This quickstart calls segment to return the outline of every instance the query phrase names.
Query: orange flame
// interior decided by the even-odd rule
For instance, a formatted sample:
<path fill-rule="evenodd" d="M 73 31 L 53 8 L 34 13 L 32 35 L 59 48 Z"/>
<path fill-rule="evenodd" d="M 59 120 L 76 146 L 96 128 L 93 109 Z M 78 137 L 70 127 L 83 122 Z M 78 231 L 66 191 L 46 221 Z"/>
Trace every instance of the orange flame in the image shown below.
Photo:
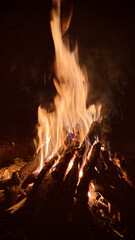
<path fill-rule="evenodd" d="M 38 131 L 39 141 L 38 150 L 42 147 L 41 156 L 41 161 L 39 171 L 41 170 L 44 164 L 45 160 L 52 156 L 56 153 L 58 149 L 63 143 L 65 139 L 68 131 L 75 134 L 78 132 L 78 125 L 79 127 L 79 136 L 80 146 L 84 139 L 90 127 L 91 123 L 99 118 L 101 106 L 90 105 L 87 109 L 86 103 L 89 86 L 87 75 L 86 71 L 82 70 L 79 64 L 78 51 L 77 44 L 73 52 L 70 51 L 69 42 L 65 44 L 63 41 L 61 28 L 60 15 L 60 0 L 54 0 L 55 7 L 52 11 L 51 30 L 55 48 L 55 62 L 54 66 L 56 75 L 58 80 L 54 79 L 53 80 L 57 91 L 57 95 L 54 99 L 55 111 L 51 113 L 44 109 L 39 106 L 38 111 L 38 118 L 39 126 Z M 69 20 L 68 23 L 69 26 Z"/>

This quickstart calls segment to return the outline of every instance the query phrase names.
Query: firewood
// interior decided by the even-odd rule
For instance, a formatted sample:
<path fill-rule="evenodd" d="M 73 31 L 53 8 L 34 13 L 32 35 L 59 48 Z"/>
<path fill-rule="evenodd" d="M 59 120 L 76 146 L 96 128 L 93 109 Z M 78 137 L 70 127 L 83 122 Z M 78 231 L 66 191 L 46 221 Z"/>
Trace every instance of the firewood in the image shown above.
<path fill-rule="evenodd" d="M 135 186 L 131 180 L 132 179 L 129 179 L 128 175 L 125 169 L 122 168 L 121 164 L 120 159 L 115 156 L 114 156 L 112 160 L 113 163 L 116 168 L 116 170 L 118 173 L 119 176 L 120 174 L 122 181 L 123 179 L 124 185 L 126 185 L 127 188 L 129 188 L 129 186 L 133 189 L 135 189 Z"/>
<path fill-rule="evenodd" d="M 124 213 L 129 209 L 134 206 L 135 196 L 135 191 L 130 189 L 125 189 L 118 186 L 119 187 L 115 187 L 110 184 L 103 175 L 99 173 L 94 170 L 93 173 L 94 178 L 96 183 L 96 191 L 97 191 L 103 195 L 103 197 L 107 199 L 111 204 L 113 206 L 120 211 Z"/>
<path fill-rule="evenodd" d="M 17 211 L 22 207 L 23 207 L 27 199 L 26 197 L 20 201 L 6 210 L 7 213 L 12 214 L 13 214 Z"/>
<path fill-rule="evenodd" d="M 1 168 L 0 171 L 0 186 L 1 184 L 1 183 L 6 181 L 10 179 L 11 179 L 13 172 L 19 171 L 25 164 L 26 166 L 26 163 L 23 159 L 17 158 L 15 159 L 14 160 L 14 164 L 12 164 L 6 167 Z"/>
<path fill-rule="evenodd" d="M 2 184 L 0 188 L 5 189 L 5 198 L 7 202 L 7 206 L 10 204 L 15 204 L 17 197 L 18 194 L 23 184 L 26 180 L 37 168 L 39 164 L 40 158 L 40 150 L 39 152 L 35 154 L 34 158 L 18 171 L 13 173 L 12 177 L 10 180 L 3 183 L 0 184 Z M 100 134 L 100 125 L 99 123 L 95 121 L 91 126 L 86 138 L 89 138 L 90 142 L 93 143 L 97 135 Z M 64 144 L 59 148 L 52 161 L 49 162 L 53 164 L 53 160 L 54 162 L 60 154 L 61 155 L 65 150 L 69 146 L 73 144 L 72 138 L 68 135 L 64 142 Z M 62 162 L 63 161 L 62 158 L 59 165 L 58 165 L 56 169 L 52 171 L 52 175 L 57 175 L 59 171 L 60 172 L 62 177 L 62 172 L 64 175 L 64 171 L 65 170 L 67 166 L 66 164 L 64 169 L 63 169 L 63 173 L 60 169 L 61 169 L 60 165 L 64 166 Z M 79 150 L 80 154 L 84 151 L 85 145 L 85 140 Z M 41 179 L 41 175 L 44 175 L 44 171 L 42 171 L 42 172 L 38 179 Z M 70 152 L 72 152 L 71 148 L 70 150 Z M 74 149 L 74 145 L 72 148 L 73 149 Z M 60 179 L 60 175 L 59 174 L 59 179 Z"/>
<path fill-rule="evenodd" d="M 96 165 L 99 157 L 100 151 L 100 147 L 101 145 L 99 141 L 98 143 L 96 143 L 93 147 L 90 157 L 87 161 L 85 166 L 84 167 L 83 171 L 83 175 L 81 179 L 77 190 L 77 194 L 80 199 L 81 196 L 81 199 L 85 195 L 87 196 L 88 189 L 89 183 L 92 178 L 92 173 L 94 169 L 94 168 Z M 82 193 L 83 191 L 83 195 Z"/>
<path fill-rule="evenodd" d="M 100 122 L 96 121 L 94 121 L 91 125 L 89 131 L 87 135 L 91 143 L 92 145 L 97 137 L 100 139 L 101 135 L 101 126 Z"/>
<path fill-rule="evenodd" d="M 100 162 L 101 160 L 102 167 L 97 165 L 98 172 L 100 172 L 100 173 L 108 183 L 116 189 L 121 189 L 123 191 L 129 191 L 129 188 L 132 192 L 133 188 L 131 184 L 129 186 L 129 182 L 128 182 L 122 177 L 122 173 L 121 176 L 117 170 L 116 166 L 115 166 L 113 161 L 109 159 L 109 154 L 107 150 L 103 151 L 101 149 L 101 157 Z"/>
<path fill-rule="evenodd" d="M 40 178 L 36 180 L 33 190 L 34 188 L 36 191 L 32 191 L 29 201 L 30 206 L 33 205 L 33 198 L 34 200 L 34 205 L 36 202 L 35 197 L 39 194 L 38 199 L 40 198 L 40 203 L 41 201 L 42 203 L 44 198 L 44 203 L 43 204 L 39 206 L 40 210 L 38 213 L 38 217 L 40 217 L 41 213 L 41 208 L 45 215 L 46 213 L 47 221 L 47 226 L 57 225 L 57 229 L 60 226 L 65 228 L 65 226 L 69 225 L 69 217 L 74 200 L 74 198 L 76 187 L 78 180 L 78 163 L 82 160 L 82 156 L 85 150 L 84 146 L 83 145 L 83 149 L 78 147 L 79 142 L 73 141 L 71 145 L 69 145 L 62 155 L 60 159 L 58 164 L 45 174 L 44 172 L 41 177 L 45 176 L 43 177 L 41 182 L 40 176 L 38 177 Z M 69 163 L 73 157 L 75 158 L 71 169 L 66 176 L 64 178 Z M 39 183 L 40 180 L 40 184 L 38 186 L 37 182 Z M 41 190 L 43 192 L 41 197 Z M 79 148 L 80 152 L 77 152 Z M 37 193 L 37 191 L 38 190 L 40 193 Z M 38 206 L 34 207 L 36 209 L 37 207 Z M 42 173 L 43 169 L 41 172 Z"/>
<path fill-rule="evenodd" d="M 26 226 L 26 231 L 30 232 L 29 231 L 29 225 L 31 221 L 34 227 L 35 225 L 35 229 L 37 233 L 38 228 L 39 228 L 41 232 L 45 225 L 46 227 L 46 231 L 50 229 L 50 227 L 54 229 L 56 224 L 55 221 L 57 218 L 57 222 L 61 219 L 60 214 L 58 210 L 59 201 L 57 201 L 59 198 L 59 193 L 62 188 L 63 184 L 63 181 L 66 170 L 71 158 L 73 157 L 74 153 L 78 147 L 78 142 L 76 141 L 72 141 L 68 146 L 61 156 L 53 162 L 53 165 L 49 166 L 50 162 L 46 163 L 44 167 L 40 173 L 37 179 L 34 184 L 33 188 L 29 197 L 26 202 L 24 208 L 22 209 L 23 215 L 22 213 L 23 218 L 26 223 L 25 228 Z"/>
<path fill-rule="evenodd" d="M 4 167 L 0 169 L 0 189 L 4 189 L 9 183 L 10 185 L 10 181 L 12 177 L 13 173 L 18 171 L 27 164 L 23 159 L 17 158 L 15 159 L 14 160 L 14 164 L 9 165 L 11 166 Z"/>
<path fill-rule="evenodd" d="M 40 159 L 40 150 L 35 154 L 32 160 L 28 162 L 25 166 L 20 169 L 19 171 L 13 172 L 12 177 L 12 178 L 6 181 L 0 183 L 1 188 L 5 190 L 5 196 L 6 204 L 7 208 L 10 204 L 15 204 L 16 200 L 17 200 L 17 196 L 23 184 L 30 175 L 36 170 L 39 165 Z M 50 163 L 46 165 L 49 167 L 50 167 L 56 159 L 58 155 L 57 153 L 49 162 Z M 64 148 L 64 146 L 63 146 L 59 149 L 59 153 L 61 153 Z M 70 142 L 69 141 L 68 139 L 66 143 Z M 46 170 L 46 167 L 45 168 Z"/>
<path fill-rule="evenodd" d="M 53 224 L 60 232 L 60 229 L 70 229 L 72 225 L 72 211 L 74 202 L 74 198 L 76 189 L 76 187 L 78 180 L 78 163 L 79 159 L 77 155 L 74 160 L 73 166 L 66 176 L 66 177 L 60 187 L 56 192 L 55 196 L 54 197 L 50 202 L 49 207 L 49 217 L 48 222 L 50 219 L 50 224 L 47 225 Z"/>
<path fill-rule="evenodd" d="M 9 206 L 11 203 L 11 205 L 15 204 L 16 200 L 17 200 L 17 196 L 20 190 L 22 185 L 29 175 L 34 171 L 35 171 L 39 163 L 40 152 L 36 154 L 33 159 L 29 162 L 23 167 L 18 171 L 14 172 L 13 173 L 12 177 L 5 185 L 7 186 L 4 186 L 5 194 L 6 205 Z"/>
<path fill-rule="evenodd" d="M 62 155 L 58 163 L 55 168 L 51 169 L 51 172 L 48 173 L 47 171 L 47 174 L 45 169 L 45 172 L 44 173 L 44 167 L 43 169 L 39 175 L 38 178 L 35 183 L 33 189 L 34 192 L 36 188 L 39 188 L 40 184 L 45 186 L 43 188 L 44 188 L 45 192 L 49 192 L 47 191 L 45 185 L 46 186 L 50 185 L 53 192 L 56 192 L 56 190 L 62 182 L 67 166 L 77 147 L 78 151 L 78 155 L 79 153 L 82 158 L 82 155 L 85 149 L 85 146 L 84 141 L 80 148 L 78 148 L 78 141 L 70 141 L 67 138 L 66 141 L 68 140 L 68 145 L 67 143 L 64 145 L 67 145 L 67 148 Z M 95 137 L 96 137 L 98 133 L 100 128 L 100 124 L 98 122 L 94 122 L 90 128 L 90 129 L 86 137 L 89 138 L 92 143 L 95 141 Z M 63 149 L 63 147 L 59 148 L 62 149 Z M 44 182 L 45 180 L 45 184 Z M 57 158 L 56 159 L 57 161 Z M 46 166 L 45 168 L 46 169 Z"/>
<path fill-rule="evenodd" d="M 5 199 L 4 190 L 0 190 L 0 206 L 4 203 Z"/>
<path fill-rule="evenodd" d="M 92 179 L 92 173 L 97 163 L 99 156 L 100 152 L 100 148 L 101 144 L 99 142 L 94 145 L 90 156 L 85 165 L 83 169 L 83 175 L 77 188 L 77 191 L 75 197 L 75 203 L 73 211 L 73 217 L 74 221 L 76 224 L 75 228 L 80 229 L 86 229 L 86 226 L 90 220 L 91 223 L 92 219 L 92 218 L 88 210 L 88 195 L 87 197 L 90 180 Z"/>
<path fill-rule="evenodd" d="M 62 183 L 63 178 L 69 162 L 73 155 L 75 151 L 76 147 L 78 147 L 78 142 L 76 141 L 72 141 L 72 142 L 67 148 L 62 155 L 56 158 L 56 156 L 54 157 L 45 165 L 34 184 L 32 194 L 31 192 L 31 196 L 32 200 L 34 196 L 32 195 L 35 195 L 35 191 L 36 191 L 40 192 L 37 190 L 41 188 L 41 192 L 43 191 L 44 199 L 47 193 L 48 196 L 50 192 L 51 196 L 53 191 L 55 195 L 55 193 L 56 191 Z M 55 163 L 57 164 L 52 166 L 52 163 L 56 164 Z M 57 160 L 58 162 L 58 163 L 56 162 Z"/>

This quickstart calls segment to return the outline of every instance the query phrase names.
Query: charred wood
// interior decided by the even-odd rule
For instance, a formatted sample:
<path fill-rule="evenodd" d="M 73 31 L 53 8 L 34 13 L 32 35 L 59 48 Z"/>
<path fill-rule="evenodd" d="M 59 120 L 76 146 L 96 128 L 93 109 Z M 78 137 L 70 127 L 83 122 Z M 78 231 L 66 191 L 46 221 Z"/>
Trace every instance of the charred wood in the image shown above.
<path fill-rule="evenodd" d="M 114 164 L 113 160 L 110 160 L 109 158 L 109 154 L 107 150 L 106 151 L 102 151 L 101 149 L 100 158 L 97 165 L 97 169 L 107 182 L 113 187 L 119 191 L 128 191 L 133 192 L 134 190 L 134 188 L 132 184 L 129 184 L 129 181 L 127 181 L 123 178 L 122 173 L 121 175 L 117 169 L 117 168 Z"/>
<path fill-rule="evenodd" d="M 94 121 L 91 125 L 91 126 L 87 135 L 89 138 L 92 145 L 97 137 L 100 139 L 101 135 L 101 123 L 97 121 Z"/>
<path fill-rule="evenodd" d="M 6 210 L 6 212 L 10 213 L 11 214 L 15 213 L 17 211 L 22 207 L 23 207 L 27 199 L 28 198 L 25 198 L 23 199 L 17 203 Z"/>
<path fill-rule="evenodd" d="M 5 195 L 6 203 L 7 207 L 16 203 L 17 197 L 18 194 L 24 182 L 30 174 L 32 174 L 36 169 L 39 163 L 40 156 L 40 152 L 34 156 L 34 158 L 18 171 L 13 173 L 12 177 L 7 183 L 6 181 L 5 190 Z"/>
<path fill-rule="evenodd" d="M 78 146 L 78 142 L 72 142 L 72 144 L 70 144 L 61 156 L 55 156 L 45 164 L 44 168 L 43 168 L 34 184 L 32 193 L 31 194 L 31 198 L 33 198 L 35 194 L 35 191 L 40 192 L 38 189 L 41 188 L 41 192 L 42 191 L 46 194 L 49 190 L 54 188 L 61 183 L 63 178 L 69 162 L 73 155 L 75 151 L 75 145 Z M 43 198 L 44 200 L 44 197 Z"/>
<path fill-rule="evenodd" d="M 88 195 L 87 197 L 89 186 L 90 181 L 92 178 L 92 173 L 97 163 L 99 157 L 100 151 L 100 147 L 101 145 L 98 141 L 93 147 L 90 157 L 87 161 L 85 166 L 84 167 L 83 171 L 83 175 L 77 188 L 77 191 L 75 197 L 75 202 L 73 210 L 73 217 L 76 231 L 78 231 L 79 229 L 80 234 L 84 233 L 92 220 L 92 217 L 88 210 Z"/>
<path fill-rule="evenodd" d="M 84 200 L 84 196 L 85 194 L 85 198 L 87 202 L 87 194 L 90 181 L 92 179 L 92 175 L 94 168 L 97 164 L 97 163 L 99 156 L 100 152 L 100 148 L 101 144 L 99 142 L 94 145 L 89 159 L 87 159 L 86 165 L 84 167 L 83 171 L 83 175 L 80 181 L 79 185 L 77 189 L 77 199 L 79 199 L 83 198 L 83 202 Z M 82 193 L 83 191 L 83 195 Z"/>
<path fill-rule="evenodd" d="M 108 182 L 104 176 L 104 175 L 98 173 L 94 170 L 93 174 L 96 184 L 96 191 L 97 191 L 103 195 L 111 204 L 113 206 L 117 209 L 123 213 L 123 215 L 127 214 L 128 210 L 132 208 L 134 209 L 135 194 L 134 190 L 128 189 L 124 189 L 120 187 L 117 187 L 117 188 L 111 185 L 109 181 Z"/>

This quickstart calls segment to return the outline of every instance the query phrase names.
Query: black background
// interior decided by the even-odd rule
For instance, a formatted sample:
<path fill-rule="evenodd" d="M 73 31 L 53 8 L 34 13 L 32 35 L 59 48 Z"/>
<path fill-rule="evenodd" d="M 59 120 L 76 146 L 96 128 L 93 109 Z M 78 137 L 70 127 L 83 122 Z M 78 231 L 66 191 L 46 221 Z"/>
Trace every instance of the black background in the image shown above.
<path fill-rule="evenodd" d="M 134 144 L 135 129 L 134 125 L 135 117 L 135 70 L 134 66 L 135 46 L 135 25 L 134 6 L 132 1 L 87 1 L 67 0 L 63 1 L 63 14 L 73 6 L 73 15 L 70 27 L 68 31 L 72 45 L 76 40 L 79 46 L 80 62 L 87 66 L 91 85 L 91 96 L 89 93 L 88 101 L 92 103 L 94 102 L 101 101 L 103 105 L 106 105 L 104 113 L 110 121 L 112 126 L 111 135 L 115 140 L 117 146 L 124 144 L 124 146 L 128 143 Z M 51 79 L 51 71 L 54 59 L 54 49 L 50 29 L 50 12 L 52 4 L 50 0 L 42 1 L 40 0 L 36 1 L 4 1 L 0 7 L 0 110 L 1 138 L 3 138 L 6 131 L 6 136 L 10 135 L 12 129 L 16 129 L 16 134 L 23 132 L 24 135 L 35 134 L 35 126 L 37 122 L 37 109 L 39 104 L 47 104 L 52 101 L 55 91 Z M 46 78 L 46 85 L 44 83 Z"/>

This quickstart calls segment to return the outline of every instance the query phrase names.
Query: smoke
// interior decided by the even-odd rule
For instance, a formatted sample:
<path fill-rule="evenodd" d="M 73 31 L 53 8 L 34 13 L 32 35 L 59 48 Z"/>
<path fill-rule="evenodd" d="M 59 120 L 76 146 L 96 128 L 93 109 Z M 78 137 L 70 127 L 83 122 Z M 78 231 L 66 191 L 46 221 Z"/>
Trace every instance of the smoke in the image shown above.
<path fill-rule="evenodd" d="M 124 102 L 124 97 L 127 83 L 126 76 L 124 72 L 122 60 L 121 58 L 114 55 L 111 49 L 103 48 L 98 48 L 87 50 L 81 48 L 80 61 L 84 63 L 87 69 L 88 73 L 88 77 L 90 85 L 90 89 L 89 91 L 87 105 L 101 103 L 102 107 L 101 114 L 103 118 L 102 139 L 106 144 L 109 144 L 109 140 L 111 132 L 111 125 L 119 124 L 123 120 Z"/>
<path fill-rule="evenodd" d="M 68 33 L 70 37 L 71 43 L 71 47 L 77 41 L 79 48 L 79 55 L 80 63 L 86 66 L 88 74 L 88 78 L 90 83 L 90 87 L 87 104 L 93 104 L 102 103 L 102 111 L 103 123 L 102 134 L 103 142 L 109 145 L 109 141 L 112 130 L 112 126 L 118 125 L 122 122 L 124 117 L 125 99 L 125 95 L 127 83 L 127 69 L 129 65 L 128 46 L 127 30 L 126 25 L 124 22 L 124 17 L 123 13 L 121 9 L 118 5 L 112 5 L 111 9 L 109 4 L 100 4 L 95 1 L 88 4 L 83 2 L 78 5 L 76 1 L 74 1 L 73 15 L 69 31 Z"/>

